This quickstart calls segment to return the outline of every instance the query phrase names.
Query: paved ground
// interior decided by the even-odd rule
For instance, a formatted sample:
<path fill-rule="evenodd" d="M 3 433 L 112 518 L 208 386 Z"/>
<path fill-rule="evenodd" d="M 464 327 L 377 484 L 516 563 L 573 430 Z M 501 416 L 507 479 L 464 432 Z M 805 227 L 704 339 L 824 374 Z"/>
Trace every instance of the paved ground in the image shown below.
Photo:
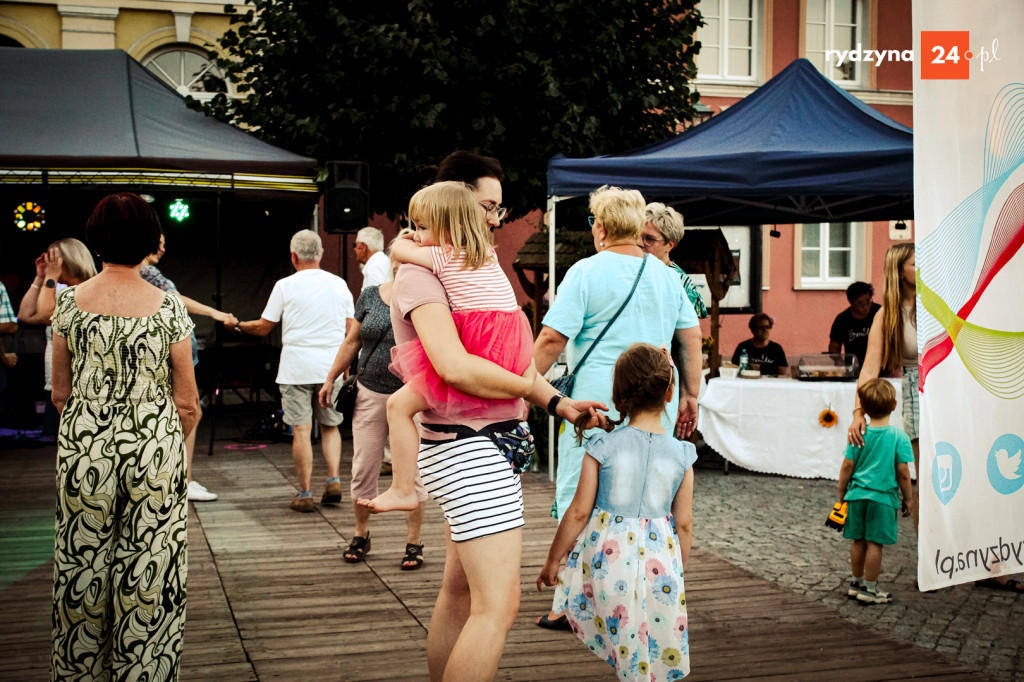
<path fill-rule="evenodd" d="M 885 550 L 880 586 L 895 595 L 893 604 L 866 606 L 850 600 L 844 595 L 849 573 L 849 542 L 822 524 L 836 496 L 834 481 L 797 479 L 752 473 L 732 467 L 728 476 L 713 468 L 698 468 L 695 493 L 695 544 L 737 565 L 839 611 L 846 619 L 891 632 L 903 640 L 953 656 L 964 664 L 1003 680 L 1024 680 L 1024 596 L 964 584 L 924 595 L 913 588 L 916 575 L 916 547 L 911 520 L 901 519 L 899 544 Z"/>
<path fill-rule="evenodd" d="M 822 524 L 836 494 L 834 481 L 796 479 L 752 473 L 733 467 L 727 476 L 705 458 L 699 465 L 695 497 L 696 545 L 742 568 L 832 608 L 851 621 L 888 632 L 905 641 L 955 657 L 965 665 L 1002 680 L 1024 681 L 1024 596 L 964 585 L 924 595 L 914 589 L 916 555 L 913 531 L 909 519 L 900 521 L 900 543 L 885 552 L 881 586 L 895 595 L 895 602 L 888 605 L 864 606 L 845 598 L 845 584 L 849 574 L 848 542 Z M 199 480 L 208 461 L 201 451 L 196 460 Z M 224 423 L 224 437 L 232 436 L 238 425 Z M 822 642 L 828 643 L 829 632 L 821 633 Z"/>

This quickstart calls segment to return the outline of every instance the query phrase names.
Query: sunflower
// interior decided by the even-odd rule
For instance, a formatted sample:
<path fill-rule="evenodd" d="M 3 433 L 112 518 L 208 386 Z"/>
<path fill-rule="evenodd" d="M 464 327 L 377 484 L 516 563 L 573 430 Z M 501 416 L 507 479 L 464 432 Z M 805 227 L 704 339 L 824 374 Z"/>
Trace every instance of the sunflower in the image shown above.
<path fill-rule="evenodd" d="M 838 420 L 835 412 L 830 409 L 826 409 L 819 414 L 819 424 L 826 428 L 832 428 L 836 425 Z"/>

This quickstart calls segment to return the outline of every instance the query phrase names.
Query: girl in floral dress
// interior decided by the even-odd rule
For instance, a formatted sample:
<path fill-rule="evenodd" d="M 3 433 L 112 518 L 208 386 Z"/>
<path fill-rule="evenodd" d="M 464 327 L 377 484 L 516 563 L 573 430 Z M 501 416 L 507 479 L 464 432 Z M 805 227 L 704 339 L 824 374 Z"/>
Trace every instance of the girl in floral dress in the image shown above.
<path fill-rule="evenodd" d="M 697 457 L 694 446 L 665 433 L 660 417 L 673 396 L 673 370 L 667 352 L 646 344 L 634 344 L 616 360 L 611 399 L 627 425 L 588 440 L 577 492 L 559 527 L 536 585 L 558 586 L 558 600 L 575 633 L 593 652 L 613 666 L 620 680 L 679 680 L 690 671 L 683 570 L 691 548 L 693 474 L 691 468 Z M 561 574 L 558 569 L 564 556 L 568 558 Z"/>

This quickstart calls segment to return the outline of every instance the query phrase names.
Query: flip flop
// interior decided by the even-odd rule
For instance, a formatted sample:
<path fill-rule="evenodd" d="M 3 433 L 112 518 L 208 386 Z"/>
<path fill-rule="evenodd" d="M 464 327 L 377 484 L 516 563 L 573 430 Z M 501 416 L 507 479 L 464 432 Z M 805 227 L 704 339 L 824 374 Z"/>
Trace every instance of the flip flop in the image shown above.
<path fill-rule="evenodd" d="M 423 550 L 424 546 L 411 543 L 407 543 L 405 553 L 401 565 L 401 570 L 415 570 L 421 567 L 424 563 Z"/>
<path fill-rule="evenodd" d="M 990 578 L 982 580 L 975 581 L 975 586 L 988 588 L 992 589 L 1017 593 L 1024 593 L 1024 586 L 1021 582 L 1011 578 L 1004 583 L 994 579 Z"/>
<path fill-rule="evenodd" d="M 536 626 L 546 629 L 559 631 L 558 630 L 568 631 L 572 629 L 571 625 L 564 614 L 553 620 L 548 618 L 547 614 L 545 614 L 536 622 Z"/>

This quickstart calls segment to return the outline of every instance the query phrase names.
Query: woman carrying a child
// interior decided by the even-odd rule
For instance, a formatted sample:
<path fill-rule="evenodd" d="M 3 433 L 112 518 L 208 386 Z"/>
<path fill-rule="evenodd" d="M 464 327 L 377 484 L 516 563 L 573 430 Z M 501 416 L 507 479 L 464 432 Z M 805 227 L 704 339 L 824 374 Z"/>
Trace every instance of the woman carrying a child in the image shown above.
<path fill-rule="evenodd" d="M 524 411 L 523 395 L 570 420 L 600 404 L 563 398 L 533 370 L 528 329 L 523 334 L 518 311 L 505 310 L 490 301 L 477 308 L 442 283 L 447 274 L 488 278 L 493 260 L 488 223 L 501 201 L 500 172 L 488 171 L 493 160 L 461 153 L 460 161 L 475 162 L 482 171 L 473 186 L 445 181 L 419 191 L 410 204 L 410 218 L 417 227 L 419 246 L 405 245 L 431 255 L 431 270 L 409 263 L 398 268 L 392 292 L 391 310 L 398 364 L 413 388 L 395 393 L 388 409 L 392 441 L 394 487 L 376 499 L 363 501 L 373 512 L 407 507 L 401 481 L 415 479 L 417 456 L 424 484 L 444 509 L 447 529 L 444 577 L 428 631 L 427 654 L 431 679 L 493 680 L 503 649 L 505 637 L 519 610 L 522 511 L 520 481 L 488 433 L 496 424 L 517 424 Z M 486 322 L 496 320 L 495 309 L 506 314 L 504 338 L 483 339 Z M 504 289 L 501 281 L 480 282 L 490 295 Z M 445 267 L 462 256 L 478 267 Z M 419 410 L 421 427 L 408 429 Z M 436 272 L 432 253 L 443 256 Z M 467 347 L 499 362 L 467 353 Z M 404 254 L 407 260 L 416 261 L 418 253 Z M 421 247 L 440 246 L 440 252 Z"/>

